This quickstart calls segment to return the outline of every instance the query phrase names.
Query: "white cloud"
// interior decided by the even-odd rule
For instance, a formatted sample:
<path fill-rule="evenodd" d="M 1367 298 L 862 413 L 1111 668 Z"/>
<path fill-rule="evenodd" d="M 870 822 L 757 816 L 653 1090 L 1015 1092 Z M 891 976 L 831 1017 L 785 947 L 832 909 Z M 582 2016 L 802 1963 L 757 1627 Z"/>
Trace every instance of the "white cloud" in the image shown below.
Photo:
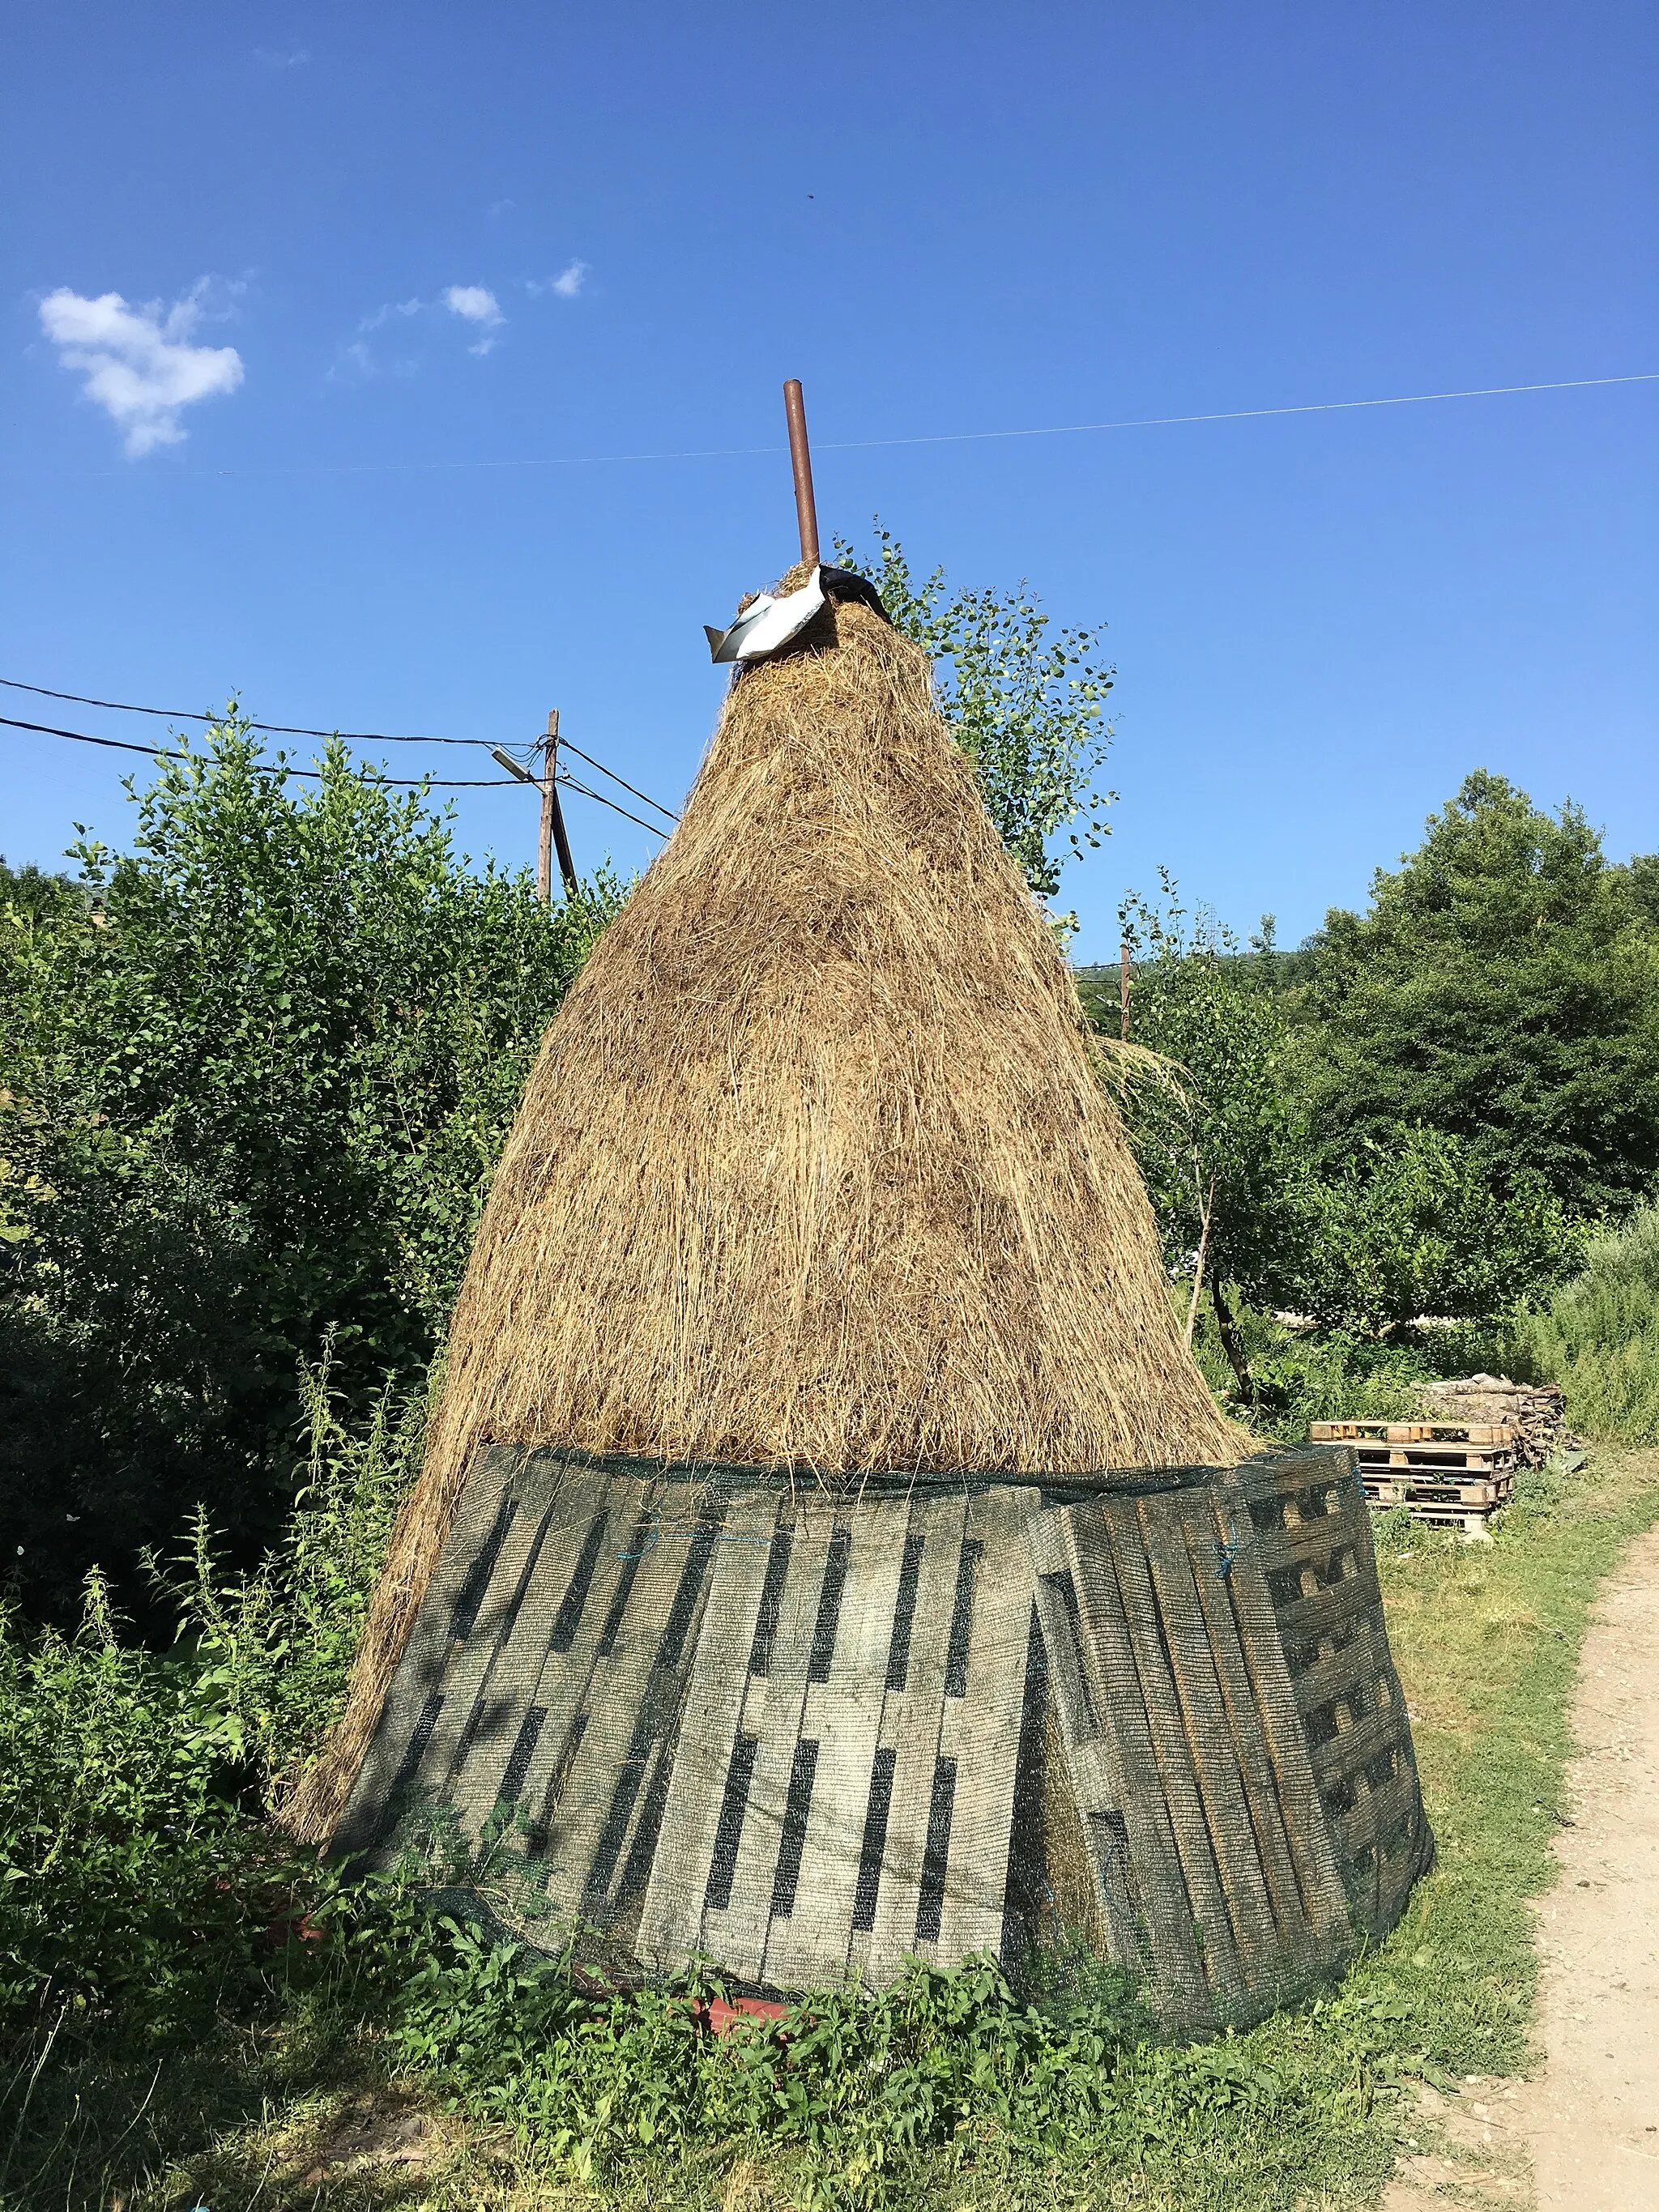
<path fill-rule="evenodd" d="M 487 327 L 497 326 L 505 319 L 494 294 L 483 286 L 450 285 L 444 295 L 444 302 L 452 313 L 465 319 Z"/>
<path fill-rule="evenodd" d="M 360 338 L 346 345 L 329 374 L 331 380 L 343 380 L 349 379 L 370 380 L 381 373 L 370 348 Z"/>
<path fill-rule="evenodd" d="M 362 319 L 358 326 L 360 334 L 371 332 L 382 327 L 394 317 L 410 318 L 422 313 L 426 303 L 416 298 L 404 301 L 386 304 L 372 314 Z"/>
<path fill-rule="evenodd" d="M 199 400 L 235 391 L 244 380 L 243 363 L 234 348 L 192 345 L 191 337 L 204 315 L 210 280 L 205 277 L 165 312 L 160 301 L 132 305 L 112 291 L 92 299 L 61 287 L 40 303 L 42 331 L 58 348 L 63 366 L 84 375 L 86 395 L 106 410 L 124 432 L 128 457 L 137 459 L 158 447 L 179 443 L 186 435 L 178 419 L 182 410 Z"/>
<path fill-rule="evenodd" d="M 388 374 L 404 376 L 415 374 L 417 364 L 410 359 L 387 362 L 364 341 L 392 323 L 448 312 L 480 333 L 466 351 L 476 356 L 488 356 L 500 342 L 495 333 L 507 319 L 494 293 L 483 286 L 451 285 L 434 299 L 413 298 L 385 304 L 360 320 L 355 341 L 343 347 L 329 374 L 332 381 L 362 381 Z"/>
<path fill-rule="evenodd" d="M 589 266 L 585 261 L 576 258 L 570 261 L 562 271 L 555 276 L 544 281 L 526 280 L 526 289 L 535 297 L 549 294 L 565 299 L 574 299 L 582 290 Z"/>
<path fill-rule="evenodd" d="M 327 374 L 327 381 L 343 383 L 362 383 L 386 377 L 409 378 L 418 373 L 417 361 L 406 357 L 385 359 L 362 335 L 343 347 Z M 360 331 L 371 331 L 379 328 L 392 316 L 419 309 L 418 301 L 406 307 L 387 307 L 360 325 Z"/>
<path fill-rule="evenodd" d="M 311 58 L 308 51 L 302 49 L 287 52 L 257 46 L 253 51 L 255 60 L 264 68 L 273 70 L 285 70 L 307 64 Z"/>

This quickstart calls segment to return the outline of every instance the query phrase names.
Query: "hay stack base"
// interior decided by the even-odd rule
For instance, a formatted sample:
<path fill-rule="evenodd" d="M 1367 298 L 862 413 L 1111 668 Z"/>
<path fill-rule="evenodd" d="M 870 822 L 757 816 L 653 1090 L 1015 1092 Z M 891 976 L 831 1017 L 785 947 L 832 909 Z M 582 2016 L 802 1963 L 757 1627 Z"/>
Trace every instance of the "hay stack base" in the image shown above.
<path fill-rule="evenodd" d="M 1123 1969 L 1167 2022 L 1190 2029 L 1258 2018 L 1340 1972 L 1361 1942 L 1387 1932 L 1431 1855 L 1403 1701 L 1385 1638 L 1366 1507 L 1348 1451 L 1301 1451 L 1217 1468 L 1101 1476 L 875 1478 L 840 1494 L 746 1467 L 688 1467 L 495 1443 L 479 1453 L 336 1838 L 337 1846 L 408 1868 L 453 1902 L 550 1952 L 565 1945 L 620 1978 L 664 1978 L 702 1956 L 745 1988 L 787 1993 L 858 1975 L 879 1985 L 913 1953 L 946 1966 L 990 1951 L 1019 1985 L 1051 1987 L 1097 1959 Z"/>

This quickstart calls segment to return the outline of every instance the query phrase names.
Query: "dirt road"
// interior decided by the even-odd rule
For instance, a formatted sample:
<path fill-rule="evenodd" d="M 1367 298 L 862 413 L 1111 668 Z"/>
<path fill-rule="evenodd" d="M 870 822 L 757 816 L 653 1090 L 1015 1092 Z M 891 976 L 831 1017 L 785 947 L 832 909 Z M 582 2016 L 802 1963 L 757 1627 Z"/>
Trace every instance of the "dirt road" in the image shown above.
<path fill-rule="evenodd" d="M 1406 2159 L 1385 2199 L 1384 2212 L 1427 2212 L 1431 2206 L 1513 2203 L 1526 2193 L 1528 2154 L 1539 2212 L 1659 2212 L 1659 1529 L 1637 1541 L 1602 1594 L 1584 1647 L 1573 1719 L 1579 1749 L 1569 1769 L 1566 1805 L 1573 1823 L 1557 1839 L 1559 1881 L 1539 1902 L 1540 2037 L 1547 2059 L 1542 2075 L 1528 2083 L 1469 2082 L 1455 2100 L 1424 2093 L 1422 2148 Z M 1449 2156 L 1434 2146 L 1444 2136 Z"/>

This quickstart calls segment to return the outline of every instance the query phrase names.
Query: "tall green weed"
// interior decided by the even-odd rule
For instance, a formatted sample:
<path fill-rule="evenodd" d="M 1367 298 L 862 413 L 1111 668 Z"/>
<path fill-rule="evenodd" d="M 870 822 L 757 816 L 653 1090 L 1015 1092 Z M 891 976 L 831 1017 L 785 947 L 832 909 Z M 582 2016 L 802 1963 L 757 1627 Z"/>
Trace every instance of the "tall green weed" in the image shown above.
<path fill-rule="evenodd" d="M 331 1387 L 331 1341 L 317 1365 L 300 1370 L 307 1448 L 296 1507 L 280 1545 L 253 1573 L 234 1578 L 224 1573 L 204 1507 L 196 1509 L 182 1553 L 166 1568 L 149 1557 L 149 1571 L 178 1613 L 180 1638 L 191 1649 L 203 1694 L 217 1699 L 235 1755 L 253 1768 L 266 1804 L 274 1808 L 319 1746 L 339 1711 L 396 1512 L 421 1463 L 429 1392 L 436 1389 L 437 1369 L 422 1389 L 399 1397 L 388 1384 L 361 1425 L 352 1425 Z"/>
<path fill-rule="evenodd" d="M 301 1498 L 280 1549 L 252 1575 L 230 1578 L 220 1570 L 205 1513 L 198 1509 L 182 1559 L 157 1577 L 180 1618 L 179 1641 L 165 1656 L 124 1638 L 104 1577 L 90 1575 L 77 1629 L 32 1628 L 9 1607 L 0 1607 L 0 2031 L 66 2018 L 181 2022 L 198 1999 L 210 2008 L 250 1976 L 258 1983 L 270 1930 L 292 1917 L 283 1899 L 319 1894 L 316 1870 L 258 1820 L 317 1746 L 338 1710 L 394 1513 L 419 1457 L 425 1394 L 400 1403 L 386 1393 L 359 1430 L 343 1421 L 326 1359 L 301 1376 L 308 1443 Z"/>
<path fill-rule="evenodd" d="M 9 1610 L 0 1612 L 0 2033 L 32 2022 L 123 2013 L 137 2024 L 211 2009 L 248 1964 L 250 1939 L 266 1899 L 246 1877 L 254 1845 L 217 1780 L 236 1743 L 224 1705 L 195 1667 L 122 1644 L 103 1581 L 94 1574 L 88 1586 L 83 1621 L 73 1635 L 48 1629 L 31 1638 Z"/>
<path fill-rule="evenodd" d="M 1515 1363 L 1536 1379 L 1555 1382 L 1565 1391 L 1569 1422 L 1589 1435 L 1634 1444 L 1659 1443 L 1659 1205 L 1640 1208 L 1622 1228 L 1595 1238 L 1586 1248 L 1584 1270 L 1558 1292 L 1543 1310 L 1522 1316 L 1516 1327 Z"/>

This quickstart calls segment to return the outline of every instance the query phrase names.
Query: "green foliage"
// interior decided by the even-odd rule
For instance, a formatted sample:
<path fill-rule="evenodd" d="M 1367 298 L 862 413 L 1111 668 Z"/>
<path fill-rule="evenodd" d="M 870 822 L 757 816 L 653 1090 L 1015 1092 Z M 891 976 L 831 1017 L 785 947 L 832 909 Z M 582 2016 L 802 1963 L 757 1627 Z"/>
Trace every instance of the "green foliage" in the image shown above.
<path fill-rule="evenodd" d="M 182 2027 L 240 1988 L 258 1996 L 300 1899 L 320 1905 L 331 1882 L 250 1821 L 240 1797 L 250 1778 L 271 1803 L 337 1714 L 395 1510 L 418 1464 L 424 1396 L 396 1411 L 385 1393 L 359 1429 L 343 1421 L 325 1360 L 301 1379 L 309 1439 L 306 1486 L 278 1552 L 250 1577 L 229 1578 L 216 1565 L 204 1510 L 198 1509 L 179 1574 L 162 1583 L 179 1614 L 179 1638 L 166 1657 L 121 1639 L 102 1575 L 89 1576 L 77 1630 L 29 1632 L 10 1609 L 0 1609 L 0 2033 L 35 2020 L 86 2021 L 112 2012 L 132 2022 Z"/>
<path fill-rule="evenodd" d="M 1595 1237 L 1585 1247 L 1583 1272 L 1559 1291 L 1545 1310 L 1522 1314 L 1516 1325 L 1516 1364 L 1538 1378 L 1558 1382 L 1566 1393 L 1568 1420 L 1586 1433 L 1635 1443 L 1659 1443 L 1659 1207 L 1648 1205 L 1620 1229 Z"/>
<path fill-rule="evenodd" d="M 1570 1266 L 1577 1249 L 1561 1200 L 1540 1175 L 1520 1169 L 1499 1188 L 1473 1145 L 1442 1132 L 1418 1127 L 1360 1139 L 1358 1153 L 1328 1180 L 1304 1177 L 1296 1191 L 1300 1263 L 1292 1272 L 1294 1302 L 1323 1327 L 1380 1336 L 1425 1316 L 1473 1321 L 1491 1320 L 1547 1286 Z"/>
<path fill-rule="evenodd" d="M 1258 1306 L 1241 1303 L 1233 1318 L 1237 1338 L 1252 1378 L 1255 1399 L 1249 1415 L 1253 1427 L 1285 1443 L 1306 1443 L 1311 1421 L 1336 1419 L 1404 1419 L 1419 1413 L 1423 1387 L 1435 1371 L 1419 1346 L 1408 1341 L 1383 1346 L 1340 1332 L 1327 1334 L 1282 1324 Z M 1193 1346 L 1200 1367 L 1218 1397 L 1224 1400 L 1236 1390 L 1236 1376 L 1210 1310 L 1201 1309 Z"/>
<path fill-rule="evenodd" d="M 88 902 L 83 889 L 62 874 L 49 874 L 32 864 L 14 871 L 0 855 L 0 914 L 23 925 L 74 911 L 84 911 Z"/>
<path fill-rule="evenodd" d="M 201 1689 L 216 1698 L 228 1745 L 238 1761 L 253 1768 L 267 1803 L 275 1806 L 315 1751 L 343 1705 L 349 1674 L 398 1509 L 419 1474 L 429 1391 L 417 1390 L 398 1403 L 389 1385 L 374 1402 L 360 1427 L 350 1426 L 331 1386 L 331 1341 L 316 1370 L 302 1370 L 301 1388 L 308 1443 L 302 1485 L 282 1542 L 257 1570 L 237 1579 L 223 1573 L 204 1507 L 197 1507 L 185 1548 L 167 1573 L 149 1556 L 146 1564 L 178 1613 L 181 1636 L 188 1640 Z"/>
<path fill-rule="evenodd" d="M 1636 855 L 1620 870 L 1612 872 L 1626 877 L 1632 897 L 1650 928 L 1659 930 L 1659 854 Z"/>
<path fill-rule="evenodd" d="M 87 896 L 55 896 L 0 915 L 0 1182 L 8 1237 L 0 1261 L 0 1543 L 21 1559 L 33 1603 L 65 1611 L 92 1556 L 124 1569 L 144 1544 L 164 1541 L 204 1496 L 244 1558 L 273 1539 L 292 1495 L 292 1377 L 332 1331 L 342 1377 L 362 1402 L 388 1371 L 408 1380 L 422 1372 L 442 1328 L 493 1167 L 540 1036 L 618 896 L 607 881 L 560 907 L 540 904 L 525 876 L 471 872 L 454 851 L 448 823 L 331 746 L 318 783 L 294 796 L 245 723 L 231 717 L 139 796 L 132 853 L 118 857 L 90 839 L 76 847 Z"/>
<path fill-rule="evenodd" d="M 259 1845 L 215 1783 L 235 1750 L 234 1732 L 212 1686 L 189 1663 L 161 1662 L 118 1640 L 104 1583 L 92 1577 L 79 1631 L 27 1635 L 10 1610 L 0 1613 L 0 2031 L 67 2014 L 73 2021 L 116 2009 L 136 2026 L 158 2020 L 187 2023 L 219 2003 L 228 1984 L 250 1974 L 273 1908 Z"/>
<path fill-rule="evenodd" d="M 1130 893 L 1119 913 L 1124 937 L 1138 957 L 1133 977 L 1131 1043 L 1154 1058 L 1119 1055 L 1126 1115 L 1138 1161 L 1158 1214 L 1171 1274 L 1191 1276 L 1200 1243 L 1206 1243 L 1206 1279 L 1231 1281 L 1255 1299 L 1274 1299 L 1294 1259 L 1296 1158 L 1287 1091 L 1288 1034 L 1275 997 L 1267 959 L 1241 959 L 1231 937 L 1203 912 L 1189 919 L 1166 872 L 1159 906 Z M 1111 996 L 1096 990 L 1085 993 L 1085 1007 L 1109 1039 L 1119 1024 Z"/>
<path fill-rule="evenodd" d="M 1511 1355 L 1506 1321 L 1435 1326 L 1382 1339 L 1343 1328 L 1316 1328 L 1301 1321 L 1286 1324 L 1259 1307 L 1242 1303 L 1232 1316 L 1234 1333 L 1252 1379 L 1251 1425 L 1261 1433 L 1289 1444 L 1306 1443 L 1312 1421 L 1338 1419 L 1404 1419 L 1423 1416 L 1425 1387 L 1433 1380 L 1503 1368 Z M 1193 1347 L 1200 1365 L 1218 1398 L 1234 1392 L 1236 1375 L 1209 1309 L 1202 1308 Z"/>
<path fill-rule="evenodd" d="M 1310 1128 L 1323 1163 L 1339 1173 L 1370 1139 L 1387 1147 L 1395 1128 L 1420 1127 L 1461 1139 L 1501 1191 L 1535 1175 L 1578 1215 L 1626 1205 L 1651 1183 L 1659 1144 L 1659 944 L 1643 878 L 1606 865 L 1598 836 L 1571 804 L 1553 817 L 1500 775 L 1472 774 L 1397 872 L 1378 871 L 1368 915 L 1332 912 L 1319 942 L 1313 978 L 1297 995 L 1307 1024 Z"/>
<path fill-rule="evenodd" d="M 893 623 L 921 647 L 933 660 L 940 707 L 958 743 L 974 763 L 989 812 L 1034 892 L 1048 899 L 1058 890 L 1064 860 L 1049 848 L 1063 831 L 1073 853 L 1098 843 L 1107 830 L 1101 815 L 1116 795 L 1095 787 L 1112 733 L 1102 717 L 1114 673 L 1098 662 L 1098 631 L 1069 627 L 1048 635 L 1049 620 L 1024 583 L 1012 592 L 948 592 L 942 568 L 925 578 L 914 576 L 899 543 L 877 522 L 872 558 L 838 538 L 837 559 L 873 580 Z"/>
<path fill-rule="evenodd" d="M 1201 1244 L 1212 1290 L 1230 1283 L 1256 1304 L 1286 1304 L 1347 1341 L 1396 1332 L 1423 1316 L 1488 1323 L 1548 1290 L 1574 1259 L 1578 1243 L 1563 1200 L 1539 1171 L 1516 1163 L 1499 1178 L 1480 1146 L 1440 1128 L 1375 1121 L 1350 1137 L 1347 1152 L 1321 1151 L 1310 1132 L 1300 1038 L 1290 1022 L 1269 917 L 1249 955 L 1202 913 L 1190 923 L 1166 873 L 1159 906 L 1131 894 L 1120 911 L 1126 941 L 1134 949 L 1131 1042 L 1142 1051 L 1118 1055 L 1127 1125 L 1158 1215 L 1172 1278 L 1191 1277 Z M 1249 1402 L 1260 1384 L 1271 1407 L 1276 1386 L 1261 1377 L 1223 1300 L 1218 1313 L 1231 1365 Z M 1083 984 L 1085 1007 L 1109 1039 L 1118 1023 L 1111 978 L 1099 974 Z"/>

